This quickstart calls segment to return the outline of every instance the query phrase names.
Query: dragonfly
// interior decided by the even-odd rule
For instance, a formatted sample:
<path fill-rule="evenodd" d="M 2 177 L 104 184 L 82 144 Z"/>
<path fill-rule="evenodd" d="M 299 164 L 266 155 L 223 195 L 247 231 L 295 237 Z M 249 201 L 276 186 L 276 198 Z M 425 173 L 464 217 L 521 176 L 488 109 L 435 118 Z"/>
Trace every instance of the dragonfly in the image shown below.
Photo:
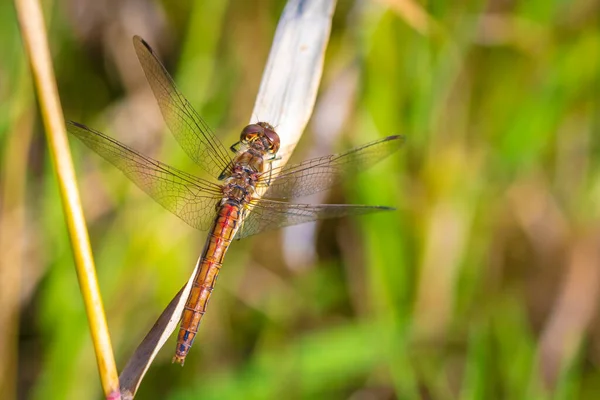
<path fill-rule="evenodd" d="M 252 123 L 242 129 L 239 140 L 228 149 L 224 146 L 177 88 L 173 80 L 150 46 L 140 36 L 134 36 L 133 43 L 138 58 L 158 104 L 166 124 L 182 148 L 192 160 L 213 179 L 206 179 L 193 175 L 146 156 L 108 136 L 77 122 L 67 121 L 67 131 L 123 172 L 128 178 L 157 202 L 194 228 L 209 232 L 200 260 L 200 264 L 182 314 L 173 361 L 183 365 L 196 336 L 201 321 L 205 313 L 226 253 L 233 240 L 245 238 L 265 231 L 319 220 L 393 210 L 389 207 L 362 205 L 334 204 L 295 204 L 288 200 L 323 191 L 340 182 L 343 177 L 369 167 L 398 150 L 404 142 L 403 136 L 390 136 L 342 153 L 308 160 L 297 164 L 274 167 L 273 162 L 279 159 L 280 139 L 273 125 L 263 121 Z"/>

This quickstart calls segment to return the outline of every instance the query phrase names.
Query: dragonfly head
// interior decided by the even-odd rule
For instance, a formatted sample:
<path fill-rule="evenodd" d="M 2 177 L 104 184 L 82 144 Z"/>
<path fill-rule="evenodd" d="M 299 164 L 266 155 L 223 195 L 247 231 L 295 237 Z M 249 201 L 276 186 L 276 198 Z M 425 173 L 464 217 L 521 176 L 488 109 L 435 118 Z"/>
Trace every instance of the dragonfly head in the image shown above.
<path fill-rule="evenodd" d="M 257 122 L 259 123 L 247 125 L 242 131 L 240 139 L 242 143 L 246 144 L 249 146 L 265 152 L 269 154 L 276 154 L 280 147 L 280 140 L 278 135 L 270 124 L 263 122 Z"/>

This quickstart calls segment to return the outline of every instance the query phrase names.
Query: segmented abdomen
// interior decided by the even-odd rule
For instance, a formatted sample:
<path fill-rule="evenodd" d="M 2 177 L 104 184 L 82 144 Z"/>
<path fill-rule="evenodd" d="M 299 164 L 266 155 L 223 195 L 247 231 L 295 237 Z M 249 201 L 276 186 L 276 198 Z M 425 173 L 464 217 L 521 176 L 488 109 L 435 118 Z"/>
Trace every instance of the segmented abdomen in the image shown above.
<path fill-rule="evenodd" d="M 176 351 L 173 361 L 183 365 L 186 356 L 192 345 L 202 318 L 205 312 L 226 252 L 235 235 L 240 219 L 241 205 L 226 203 L 220 207 L 203 252 L 200 267 L 194 279 L 193 285 L 182 315 L 182 319 L 178 335 Z"/>

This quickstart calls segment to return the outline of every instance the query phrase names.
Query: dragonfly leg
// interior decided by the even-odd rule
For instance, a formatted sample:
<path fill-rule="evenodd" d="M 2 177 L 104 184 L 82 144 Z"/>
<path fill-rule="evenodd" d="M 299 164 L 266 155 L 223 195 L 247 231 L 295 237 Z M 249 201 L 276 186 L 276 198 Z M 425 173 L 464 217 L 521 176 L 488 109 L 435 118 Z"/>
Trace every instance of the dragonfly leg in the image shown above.
<path fill-rule="evenodd" d="M 240 141 L 237 142 L 230 146 L 230 150 L 234 153 L 237 153 L 239 150 Z"/>
<path fill-rule="evenodd" d="M 231 166 L 231 164 L 229 164 L 221 173 L 218 178 L 218 180 L 222 180 L 226 178 L 229 174 Z M 230 150 L 234 153 L 236 153 L 239 151 L 239 147 L 241 143 L 239 140 L 238 142 L 237 142 L 230 146 Z"/>
<path fill-rule="evenodd" d="M 267 186 L 270 186 L 272 177 L 272 174 L 273 166 L 272 162 L 269 162 L 269 176 L 267 182 Z"/>
<path fill-rule="evenodd" d="M 280 160 L 282 157 L 275 154 L 271 157 L 272 158 L 266 160 L 269 164 L 269 176 L 267 182 L 266 181 L 267 186 L 269 186 L 271 182 L 273 166 L 273 161 Z"/>

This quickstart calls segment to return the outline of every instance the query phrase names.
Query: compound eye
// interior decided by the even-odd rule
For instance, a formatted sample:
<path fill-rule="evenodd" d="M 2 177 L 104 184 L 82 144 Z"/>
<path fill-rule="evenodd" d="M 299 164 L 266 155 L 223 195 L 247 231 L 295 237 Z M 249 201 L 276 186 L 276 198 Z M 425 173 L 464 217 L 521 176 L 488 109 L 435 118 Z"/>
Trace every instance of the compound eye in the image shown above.
<path fill-rule="evenodd" d="M 270 145 L 269 150 L 271 153 L 275 153 L 279 150 L 280 146 L 280 139 L 278 135 L 275 131 L 271 129 L 265 128 L 264 133 L 268 140 L 269 144 Z"/>
<path fill-rule="evenodd" d="M 249 142 L 254 140 L 259 134 L 263 133 L 264 129 L 259 125 L 255 124 L 251 124 L 249 125 L 248 125 L 243 129 L 241 133 L 240 138 L 242 142 Z"/>

